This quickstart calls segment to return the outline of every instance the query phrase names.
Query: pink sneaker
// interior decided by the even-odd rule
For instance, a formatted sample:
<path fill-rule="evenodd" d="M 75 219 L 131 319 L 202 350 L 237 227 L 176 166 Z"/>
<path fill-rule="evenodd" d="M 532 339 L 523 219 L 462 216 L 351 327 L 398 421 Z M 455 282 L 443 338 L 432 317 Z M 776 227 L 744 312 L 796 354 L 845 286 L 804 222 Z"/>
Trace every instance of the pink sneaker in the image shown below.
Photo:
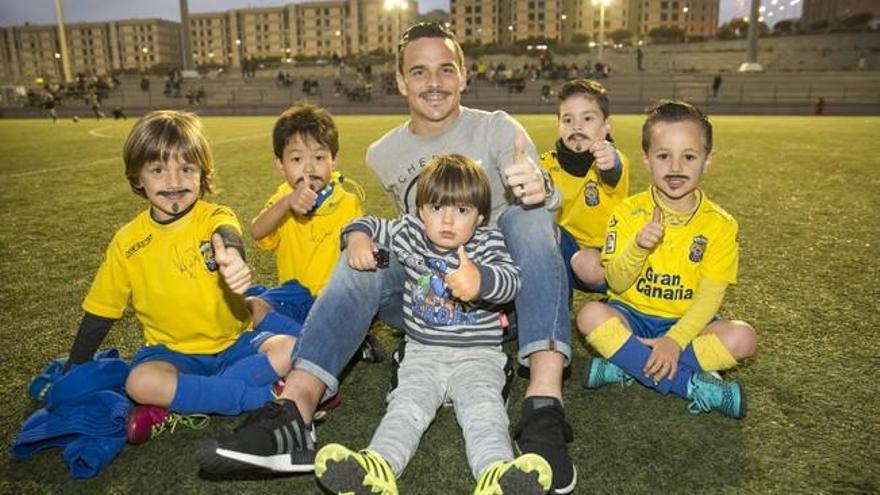
<path fill-rule="evenodd" d="M 205 428 L 210 421 L 209 417 L 203 414 L 183 415 L 170 412 L 167 408 L 149 405 L 138 405 L 130 412 L 126 426 L 126 439 L 130 444 L 137 445 L 144 443 L 165 431 L 173 432 L 178 424 L 197 430 Z"/>
<path fill-rule="evenodd" d="M 319 421 L 323 419 L 331 412 L 339 407 L 342 402 L 341 394 L 338 392 L 323 402 L 319 404 L 313 416 L 313 421 Z"/>

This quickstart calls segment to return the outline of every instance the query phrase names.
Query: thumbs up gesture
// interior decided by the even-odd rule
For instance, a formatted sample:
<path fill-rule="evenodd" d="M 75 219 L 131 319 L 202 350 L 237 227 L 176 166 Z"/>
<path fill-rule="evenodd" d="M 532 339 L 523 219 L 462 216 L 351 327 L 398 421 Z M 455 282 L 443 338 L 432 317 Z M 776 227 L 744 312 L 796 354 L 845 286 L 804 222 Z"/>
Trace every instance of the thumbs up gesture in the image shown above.
<path fill-rule="evenodd" d="M 317 193 L 311 189 L 308 180 L 301 180 L 293 191 L 287 195 L 288 207 L 298 216 L 306 216 L 309 212 L 317 199 Z"/>
<path fill-rule="evenodd" d="M 652 218 L 639 232 L 636 237 L 636 241 L 637 245 L 646 250 L 653 250 L 661 242 L 664 235 L 663 216 L 662 210 L 657 206 L 655 206 Z"/>
<path fill-rule="evenodd" d="M 526 137 L 521 130 L 517 135 L 514 144 L 513 163 L 503 168 L 503 175 L 506 182 L 515 197 L 524 205 L 536 204 L 544 201 L 546 197 L 543 176 L 539 168 L 530 157 L 526 151 Z"/>
<path fill-rule="evenodd" d="M 604 171 L 610 170 L 614 167 L 615 157 L 615 146 L 607 140 L 607 136 L 610 130 L 609 124 L 605 123 L 600 130 L 601 140 L 598 136 L 592 143 L 589 148 L 594 158 L 594 162 L 597 168 Z"/>
<path fill-rule="evenodd" d="M 242 294 L 249 288 L 251 279 L 251 272 L 248 266 L 242 258 L 238 250 L 234 248 L 227 248 L 221 235 L 215 232 L 212 236 L 212 245 L 214 253 L 214 258 L 219 267 L 219 270 L 227 286 L 234 292 L 238 294 Z"/>
<path fill-rule="evenodd" d="M 462 301 L 470 301 L 476 298 L 479 292 L 481 277 L 478 267 L 468 257 L 463 246 L 458 247 L 458 255 L 460 262 L 458 269 L 446 275 L 445 280 L 447 287 L 453 296 Z"/>

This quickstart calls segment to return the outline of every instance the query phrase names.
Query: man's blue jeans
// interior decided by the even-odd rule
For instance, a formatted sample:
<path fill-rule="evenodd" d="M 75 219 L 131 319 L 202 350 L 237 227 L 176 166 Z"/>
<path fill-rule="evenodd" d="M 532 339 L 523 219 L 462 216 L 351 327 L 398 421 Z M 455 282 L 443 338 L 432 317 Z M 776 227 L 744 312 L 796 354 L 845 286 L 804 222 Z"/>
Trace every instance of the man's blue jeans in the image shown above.
<path fill-rule="evenodd" d="M 334 394 L 338 386 L 337 378 L 359 347 L 375 316 L 393 328 L 403 331 L 402 306 L 405 271 L 392 254 L 388 268 L 372 271 L 358 271 L 348 266 L 347 257 L 343 254 L 330 280 L 310 311 L 294 350 L 294 367 L 311 373 L 327 385 L 327 395 Z M 510 206 L 498 220 L 498 227 L 504 235 L 508 249 L 521 271 L 522 287 L 515 301 L 517 316 L 520 364 L 528 365 L 527 357 L 536 351 L 554 350 L 562 354 L 568 364 L 571 357 L 571 326 L 568 304 L 568 280 L 555 236 L 553 215 L 542 207 L 525 209 L 519 206 Z"/>

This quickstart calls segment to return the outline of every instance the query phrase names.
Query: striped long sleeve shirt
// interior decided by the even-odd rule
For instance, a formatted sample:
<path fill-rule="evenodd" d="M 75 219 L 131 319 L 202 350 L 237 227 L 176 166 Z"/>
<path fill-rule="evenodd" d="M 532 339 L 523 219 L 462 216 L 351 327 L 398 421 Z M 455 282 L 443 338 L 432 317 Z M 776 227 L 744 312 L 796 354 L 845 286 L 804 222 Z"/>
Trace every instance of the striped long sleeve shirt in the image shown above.
<path fill-rule="evenodd" d="M 507 250 L 502 233 L 494 228 L 479 227 L 464 247 L 467 255 L 478 268 L 481 277 L 478 295 L 474 301 L 463 302 L 450 295 L 443 277 L 459 267 L 458 251 L 442 251 L 434 247 L 426 237 L 424 225 L 416 216 L 405 215 L 399 219 L 391 220 L 368 216 L 355 220 L 344 229 L 343 238 L 348 232 L 359 231 L 366 233 L 381 247 L 390 251 L 404 267 L 406 274 L 403 304 L 405 330 L 408 337 L 423 344 L 457 347 L 498 346 L 502 343 L 502 327 L 500 319 L 503 304 L 513 300 L 520 288 L 520 273 Z"/>

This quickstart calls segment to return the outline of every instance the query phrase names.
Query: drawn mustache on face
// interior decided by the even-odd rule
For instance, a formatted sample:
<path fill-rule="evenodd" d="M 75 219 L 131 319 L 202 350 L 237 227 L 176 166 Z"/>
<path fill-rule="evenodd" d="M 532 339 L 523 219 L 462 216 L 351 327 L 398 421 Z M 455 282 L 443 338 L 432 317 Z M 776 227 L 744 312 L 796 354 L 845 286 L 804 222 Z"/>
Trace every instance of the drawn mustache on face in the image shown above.
<path fill-rule="evenodd" d="M 577 132 L 568 136 L 568 140 L 571 140 L 579 138 L 582 139 L 591 139 L 586 134 Z"/>
<path fill-rule="evenodd" d="M 167 197 L 175 196 L 180 195 L 191 193 L 192 191 L 188 189 L 180 189 L 176 190 L 168 190 L 156 192 L 158 196 Z"/>
<path fill-rule="evenodd" d="M 691 178 L 687 175 L 675 174 L 664 175 L 664 180 L 676 180 L 674 179 L 688 180 Z"/>

